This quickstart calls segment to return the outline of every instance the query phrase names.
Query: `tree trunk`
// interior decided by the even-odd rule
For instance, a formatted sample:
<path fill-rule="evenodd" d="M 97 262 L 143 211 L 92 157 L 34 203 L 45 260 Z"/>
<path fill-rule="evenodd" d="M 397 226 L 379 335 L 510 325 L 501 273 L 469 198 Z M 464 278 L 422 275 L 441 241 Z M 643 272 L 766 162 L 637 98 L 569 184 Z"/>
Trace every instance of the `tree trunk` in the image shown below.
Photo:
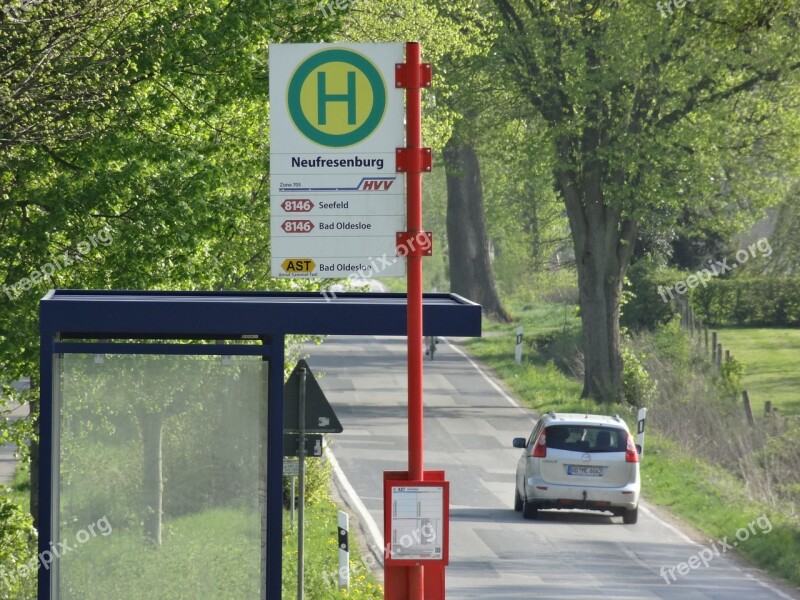
<path fill-rule="evenodd" d="M 142 429 L 143 451 L 143 485 L 144 515 L 144 535 L 147 541 L 154 546 L 161 547 L 162 539 L 163 492 L 162 459 L 162 443 L 163 415 L 159 413 L 145 413 L 140 414 L 140 424 Z"/>
<path fill-rule="evenodd" d="M 636 222 L 623 217 L 620 208 L 604 203 L 600 167 L 590 161 L 579 170 L 567 168 L 556 172 L 556 180 L 565 202 L 576 256 L 584 354 L 584 381 L 582 397 L 590 397 L 606 402 L 622 399 L 623 386 L 621 344 L 619 325 L 621 292 L 625 274 L 630 263 L 638 227 Z M 561 140 L 561 156 L 568 156 L 569 141 Z"/>
<path fill-rule="evenodd" d="M 489 253 L 484 212 L 483 193 L 478 157 L 472 145 L 458 138 L 455 132 L 445 145 L 444 154 L 447 176 L 447 233 L 448 239 L 451 291 L 482 305 L 484 315 L 505 322 L 510 321 L 510 317 L 502 305 L 496 290 Z"/>

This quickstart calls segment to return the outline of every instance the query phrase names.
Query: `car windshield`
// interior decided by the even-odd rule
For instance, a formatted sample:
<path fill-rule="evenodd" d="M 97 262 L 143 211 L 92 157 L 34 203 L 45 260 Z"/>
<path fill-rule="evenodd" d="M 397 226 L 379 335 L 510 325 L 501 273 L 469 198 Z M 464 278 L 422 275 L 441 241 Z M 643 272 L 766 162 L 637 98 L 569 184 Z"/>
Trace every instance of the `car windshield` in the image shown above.
<path fill-rule="evenodd" d="M 626 448 L 626 431 L 618 428 L 593 425 L 552 425 L 546 428 L 546 444 L 548 448 L 584 452 L 624 452 Z"/>

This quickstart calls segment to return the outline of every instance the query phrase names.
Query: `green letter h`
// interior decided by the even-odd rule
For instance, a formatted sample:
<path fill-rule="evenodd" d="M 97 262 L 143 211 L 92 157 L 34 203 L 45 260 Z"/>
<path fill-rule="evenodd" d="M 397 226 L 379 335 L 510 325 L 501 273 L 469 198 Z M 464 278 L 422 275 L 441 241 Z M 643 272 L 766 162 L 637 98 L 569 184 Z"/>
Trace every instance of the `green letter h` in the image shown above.
<path fill-rule="evenodd" d="M 348 108 L 348 125 L 355 125 L 356 121 L 356 105 L 355 72 L 347 72 L 347 92 L 344 94 L 328 94 L 326 91 L 326 73 L 320 70 L 317 74 L 318 108 L 318 125 L 325 125 L 327 122 L 327 113 L 326 108 L 328 102 L 347 102 Z"/>

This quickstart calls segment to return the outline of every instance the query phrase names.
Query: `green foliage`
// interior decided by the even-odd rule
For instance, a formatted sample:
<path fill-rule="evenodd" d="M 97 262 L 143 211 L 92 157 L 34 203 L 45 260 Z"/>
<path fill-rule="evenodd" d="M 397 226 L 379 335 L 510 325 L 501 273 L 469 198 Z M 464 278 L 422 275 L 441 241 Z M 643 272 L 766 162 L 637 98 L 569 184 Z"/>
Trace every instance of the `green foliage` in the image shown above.
<path fill-rule="evenodd" d="M 560 266 L 568 261 L 571 254 L 568 223 L 561 204 L 553 188 L 552 167 L 541 147 L 543 142 L 542 133 L 531 126 L 526 120 L 508 115 L 509 107 L 502 103 L 489 103 L 487 98 L 488 105 L 478 117 L 469 119 L 469 126 L 483 133 L 478 146 L 485 198 L 485 207 L 488 235 L 492 241 L 494 254 L 493 268 L 499 289 L 506 296 L 513 295 L 531 284 L 530 275 Z"/>
<path fill-rule="evenodd" d="M 734 400 L 738 400 L 743 388 L 742 382 L 745 372 L 744 364 L 739 361 L 734 357 L 731 357 L 730 360 L 723 360 L 720 374 L 723 393 Z"/>
<path fill-rule="evenodd" d="M 793 502 L 800 502 L 800 418 L 791 418 L 782 420 L 778 417 L 779 430 L 769 436 L 767 442 L 758 455 L 759 462 L 769 475 L 770 485 L 778 488 L 779 493 Z"/>
<path fill-rule="evenodd" d="M 0 444 L 13 444 L 17 447 L 16 454 L 22 461 L 27 461 L 29 453 L 29 442 L 33 437 L 35 433 L 33 424 L 30 419 L 11 419 L 11 402 L 15 401 L 21 405 L 28 401 L 30 397 L 29 392 L 18 393 L 15 389 L 10 386 L 0 384 Z M 0 367 L 0 373 L 2 373 L 2 367 Z"/>
<path fill-rule="evenodd" d="M 337 506 L 327 498 L 306 511 L 305 528 L 305 558 L 304 597 L 310 600 L 338 600 L 346 598 L 352 598 L 360 600 L 381 600 L 384 592 L 367 567 L 378 563 L 369 551 L 359 547 L 355 536 L 350 535 L 351 578 L 349 592 L 339 592 L 338 587 L 338 555 Z M 284 512 L 284 521 L 282 598 L 292 598 L 296 596 L 297 588 L 297 526 L 292 527 L 289 521 L 289 514 Z"/>
<path fill-rule="evenodd" d="M 654 259 L 647 257 L 636 262 L 629 268 L 624 292 L 627 292 L 626 301 L 622 308 L 620 320 L 621 325 L 633 330 L 646 329 L 653 330 L 659 325 L 669 322 L 676 314 L 676 308 L 672 302 L 665 302 L 659 291 L 673 285 L 686 277 L 680 271 L 668 268 L 657 263 Z M 665 296 L 669 299 L 669 295 L 665 292 Z"/>
<path fill-rule="evenodd" d="M 7 599 L 14 600 L 32 597 L 36 587 L 35 579 L 36 549 L 37 536 L 30 515 L 20 506 L 8 498 L 0 496 L 0 596 Z M 28 567 L 35 566 L 33 571 Z"/>
<path fill-rule="evenodd" d="M 676 315 L 668 322 L 657 328 L 653 333 L 653 344 L 655 352 L 659 358 L 670 364 L 670 368 L 685 371 L 691 367 L 692 363 L 692 352 L 690 343 L 680 324 L 680 318 Z"/>
<path fill-rule="evenodd" d="M 624 362 L 623 369 L 623 391 L 626 402 L 636 407 L 649 406 L 655 397 L 657 392 L 657 384 L 650 377 L 639 358 L 628 343 L 623 342 L 622 357 Z"/>
<path fill-rule="evenodd" d="M 576 365 L 576 357 L 581 341 L 581 335 L 579 330 L 574 327 L 567 330 L 555 330 L 533 336 L 529 336 L 532 340 L 524 345 L 525 350 L 532 349 L 535 355 L 540 354 L 553 362 L 558 368 L 567 373 L 573 372 Z"/>
<path fill-rule="evenodd" d="M 306 458 L 305 463 L 306 470 L 305 483 L 305 501 L 307 506 L 315 506 L 329 499 L 329 492 L 331 473 L 331 465 L 324 457 L 316 457 Z M 291 477 L 284 475 L 283 482 L 283 493 L 286 505 L 290 505 L 291 491 Z M 295 484 L 295 494 L 299 493 L 299 487 Z M 297 498 L 295 502 L 300 502 Z"/>
<path fill-rule="evenodd" d="M 306 500 L 308 504 L 312 506 L 321 502 L 328 498 L 328 489 L 330 484 L 331 472 L 331 467 L 329 462 L 322 457 L 317 459 L 308 459 L 306 462 Z"/>
<path fill-rule="evenodd" d="M 642 463 L 642 488 L 649 502 L 664 506 L 714 539 L 732 538 L 738 528 L 744 526 L 763 515 L 767 516 L 772 526 L 771 532 L 752 536 L 744 543 L 738 544 L 737 550 L 756 564 L 800 586 L 800 526 L 788 509 L 761 504 L 749 498 L 740 479 L 718 467 L 714 467 L 699 459 L 696 454 L 681 447 L 680 443 L 669 440 L 657 432 L 649 430 L 647 440 L 647 446 Z"/>
<path fill-rule="evenodd" d="M 800 275 L 790 276 L 751 276 L 711 280 L 706 288 L 696 288 L 693 299 L 697 313 L 707 322 L 717 324 L 732 324 L 752 326 L 761 325 L 800 327 Z"/>
<path fill-rule="evenodd" d="M 311 3 L 243 1 L 234 3 L 202 0 L 106 1 L 34 2 L 19 21 L 0 18 L 0 221 L 3 233 L 0 237 L 0 285 L 26 284 L 19 292 L 0 295 L 0 384 L 33 374 L 33 400 L 37 395 L 38 333 L 37 300 L 51 287 L 93 289 L 318 289 L 318 282 L 269 280 L 269 151 L 267 50 L 269 42 L 326 40 L 340 26 L 339 18 L 327 18 Z M 113 232 L 111 243 L 80 253 L 79 247 L 106 226 Z M 65 254 L 74 262 L 56 269 L 50 278 L 26 281 Z M 13 434 L 20 438 L 30 437 L 30 429 Z M 27 427 L 20 420 L 13 427 Z"/>

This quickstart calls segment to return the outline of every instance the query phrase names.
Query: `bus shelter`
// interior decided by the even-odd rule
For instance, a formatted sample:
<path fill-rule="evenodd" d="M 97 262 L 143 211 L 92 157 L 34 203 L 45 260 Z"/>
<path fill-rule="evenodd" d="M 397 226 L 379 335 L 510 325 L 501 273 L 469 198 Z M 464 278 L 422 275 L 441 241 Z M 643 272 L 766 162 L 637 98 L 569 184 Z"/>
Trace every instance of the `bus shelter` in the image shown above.
<path fill-rule="evenodd" d="M 406 295 L 398 294 L 251 292 L 155 292 L 58 290 L 49 292 L 40 303 L 41 354 L 39 600 L 117 600 L 209 598 L 278 600 L 281 596 L 284 355 L 287 335 L 406 335 Z M 424 335 L 480 336 L 481 307 L 453 294 L 424 295 Z"/>

